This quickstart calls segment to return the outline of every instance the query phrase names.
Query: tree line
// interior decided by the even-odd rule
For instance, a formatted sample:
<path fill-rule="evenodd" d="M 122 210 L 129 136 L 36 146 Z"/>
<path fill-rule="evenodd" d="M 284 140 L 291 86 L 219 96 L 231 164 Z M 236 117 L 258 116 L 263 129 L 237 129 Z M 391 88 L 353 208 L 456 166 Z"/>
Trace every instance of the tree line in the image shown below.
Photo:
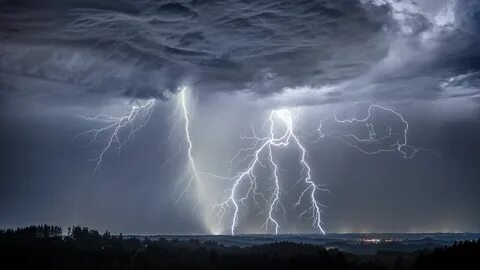
<path fill-rule="evenodd" d="M 374 255 L 357 255 L 313 245 L 284 242 L 258 245 L 249 247 L 227 246 L 211 241 L 203 242 L 193 239 L 188 241 L 170 240 L 163 238 L 136 237 L 119 235 L 111 235 L 107 230 L 103 234 L 85 227 L 73 226 L 68 229 L 66 234 L 62 234 L 62 230 L 59 226 L 40 225 L 12 229 L 0 230 L 0 265 L 2 269 L 190 269 L 195 270 L 210 269 L 249 270 L 260 269 L 264 270 L 305 269 L 359 270 L 368 269 L 416 270 L 439 269 L 480 269 L 480 240 L 460 242 L 431 251 L 423 250 L 412 252 L 379 252 Z"/>

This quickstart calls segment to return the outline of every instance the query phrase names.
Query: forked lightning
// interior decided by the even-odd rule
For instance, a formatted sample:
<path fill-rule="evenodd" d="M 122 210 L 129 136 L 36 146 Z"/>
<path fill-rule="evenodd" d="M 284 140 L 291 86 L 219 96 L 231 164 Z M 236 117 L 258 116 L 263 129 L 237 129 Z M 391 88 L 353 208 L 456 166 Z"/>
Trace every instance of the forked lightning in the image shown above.
<path fill-rule="evenodd" d="M 191 133 L 191 122 L 188 98 L 188 90 L 185 86 L 178 92 L 177 109 L 181 109 L 184 126 L 183 130 L 188 147 L 186 153 L 188 158 L 187 167 L 184 177 L 187 181 L 186 187 L 181 193 L 177 201 L 190 189 L 193 182 L 196 186 L 195 192 L 199 193 L 203 192 L 200 174 L 230 180 L 231 185 L 226 191 L 226 195 L 219 203 L 212 205 L 220 222 L 224 221 L 225 215 L 232 215 L 228 223 L 230 227 L 230 232 L 233 236 L 237 230 L 241 213 L 241 208 L 247 200 L 251 199 L 255 207 L 262 209 L 259 214 L 264 214 L 265 220 L 263 225 L 268 232 L 272 226 L 275 234 L 279 233 L 281 226 L 279 215 L 282 211 L 284 216 L 286 211 L 282 200 L 285 194 L 279 166 L 276 151 L 293 146 L 299 153 L 298 163 L 301 167 L 299 179 L 293 188 L 301 182 L 304 186 L 299 193 L 298 198 L 294 204 L 300 217 L 311 218 L 313 229 L 325 234 L 321 218 L 323 205 L 319 201 L 318 197 L 321 191 L 329 191 L 312 179 L 312 170 L 307 160 L 308 154 L 306 149 L 296 132 L 294 125 L 297 119 L 289 109 L 271 110 L 263 127 L 268 127 L 267 136 L 259 137 L 252 126 L 252 136 L 240 138 L 254 141 L 253 146 L 240 149 L 231 162 L 238 161 L 240 166 L 246 162 L 247 166 L 232 177 L 224 177 L 209 173 L 199 173 L 193 154 L 194 146 Z M 369 103 L 365 116 L 346 119 L 341 119 L 334 113 L 322 121 L 318 129 L 318 138 L 313 142 L 318 142 L 327 136 L 339 138 L 348 145 L 368 155 L 378 154 L 384 152 L 399 152 L 405 160 L 411 158 L 420 151 L 426 151 L 437 154 L 431 150 L 415 147 L 408 144 L 408 138 L 409 124 L 401 114 L 391 109 L 378 105 Z M 90 137 L 89 144 L 93 143 L 101 136 L 106 138 L 104 146 L 100 149 L 96 161 L 95 172 L 99 169 L 105 154 L 116 145 L 119 152 L 121 147 L 132 138 L 135 133 L 146 125 L 150 119 L 155 103 L 155 99 L 150 99 L 141 104 L 132 105 L 129 111 L 118 117 L 102 114 L 91 117 L 82 117 L 86 120 L 95 121 L 105 124 L 101 128 L 93 129 L 80 133 L 76 137 L 86 135 Z M 364 137 L 352 133 L 332 132 L 324 132 L 324 124 L 329 120 L 336 125 L 350 125 L 359 124 L 364 126 L 367 130 L 368 136 Z M 383 125 L 385 129 L 380 130 L 374 122 L 373 114 L 379 112 L 390 114 L 400 121 L 395 125 Z M 262 184 L 270 187 L 268 196 L 259 188 L 259 169 L 269 169 L 270 179 L 262 179 Z M 128 131 L 123 135 L 124 128 Z"/>
<path fill-rule="evenodd" d="M 240 149 L 239 153 L 234 158 L 238 157 L 240 153 L 253 151 L 253 154 L 247 154 L 247 156 L 252 158 L 247 167 L 236 176 L 232 178 L 233 184 L 228 196 L 224 201 L 214 206 L 219 212 L 219 217 L 221 220 L 229 207 L 233 207 L 233 214 L 230 231 L 233 236 L 238 223 L 240 207 L 239 203 L 251 196 L 258 206 L 257 198 L 261 198 L 266 202 L 267 208 L 267 213 L 264 225 L 267 230 L 269 225 L 274 225 L 274 233 L 278 234 L 280 225 L 275 214 L 277 210 L 281 209 L 285 211 L 281 198 L 282 194 L 282 190 L 278 173 L 278 166 L 273 156 L 272 148 L 283 148 L 290 145 L 290 143 L 294 144 L 300 152 L 300 163 L 302 167 L 300 182 L 303 180 L 307 187 L 301 192 L 296 205 L 299 206 L 307 193 L 308 193 L 309 206 L 300 213 L 300 217 L 310 211 L 314 228 L 319 230 L 320 232 L 325 233 L 321 222 L 321 209 L 322 205 L 317 200 L 317 193 L 321 190 L 326 190 L 314 182 L 311 177 L 311 169 L 306 160 L 307 152 L 294 131 L 294 118 L 289 110 L 284 109 L 271 111 L 268 119 L 269 129 L 269 135 L 265 137 L 258 137 L 252 128 L 253 137 L 247 137 L 256 141 L 255 146 L 251 148 Z M 272 183 L 273 191 L 268 200 L 265 195 L 257 190 L 257 177 L 254 171 L 259 167 L 265 167 L 261 160 L 261 156 L 265 151 L 267 155 L 269 163 L 272 169 Z M 250 182 L 247 190 L 244 194 L 240 194 L 240 185 L 246 181 Z M 284 132 L 278 135 L 274 134 L 279 124 L 284 124 Z"/>
<path fill-rule="evenodd" d="M 115 116 L 104 114 L 99 114 L 91 117 L 81 116 L 84 119 L 90 121 L 98 122 L 105 125 L 103 127 L 96 129 L 92 129 L 78 134 L 74 137 L 77 138 L 83 136 L 87 136 L 90 138 L 87 145 L 90 145 L 99 139 L 99 137 L 105 137 L 105 144 L 99 151 L 98 156 L 93 160 L 97 163 L 94 169 L 94 173 L 98 171 L 103 161 L 104 155 L 111 149 L 116 146 L 118 151 L 120 151 L 123 145 L 132 139 L 135 134 L 141 129 L 146 126 L 150 119 L 156 102 L 155 99 L 150 99 L 143 103 L 132 105 L 129 111 L 120 116 Z M 126 136 L 121 133 L 125 128 L 128 131 Z"/>

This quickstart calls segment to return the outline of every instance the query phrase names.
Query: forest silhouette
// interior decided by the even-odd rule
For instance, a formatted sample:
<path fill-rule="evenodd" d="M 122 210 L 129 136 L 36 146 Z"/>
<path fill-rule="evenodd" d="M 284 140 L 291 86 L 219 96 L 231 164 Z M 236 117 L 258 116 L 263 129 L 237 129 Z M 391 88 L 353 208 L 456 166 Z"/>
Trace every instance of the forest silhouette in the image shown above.
<path fill-rule="evenodd" d="M 396 252 L 380 251 L 373 255 L 356 255 L 333 249 L 328 250 L 320 246 L 287 242 L 257 245 L 249 247 L 225 246 L 212 241 L 201 242 L 193 239 L 188 241 L 170 240 L 163 238 L 152 240 L 147 237 L 135 237 L 119 235 L 113 235 L 107 231 L 102 234 L 85 227 L 73 226 L 64 234 L 60 226 L 39 225 L 13 229 L 0 230 L 0 257 L 2 269 L 196 269 L 240 269 L 245 270 L 260 269 L 264 270 L 273 269 L 277 270 L 288 269 L 384 269 L 403 270 L 412 269 L 416 270 L 431 269 L 480 269 L 480 240 L 457 242 L 450 246 L 446 246 L 432 250 L 420 250 L 413 252 Z"/>

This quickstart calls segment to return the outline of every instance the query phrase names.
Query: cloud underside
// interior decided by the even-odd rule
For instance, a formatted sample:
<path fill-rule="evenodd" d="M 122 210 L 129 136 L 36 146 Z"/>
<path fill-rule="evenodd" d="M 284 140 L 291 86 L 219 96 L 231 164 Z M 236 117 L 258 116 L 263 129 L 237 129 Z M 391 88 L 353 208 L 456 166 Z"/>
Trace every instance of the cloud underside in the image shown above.
<path fill-rule="evenodd" d="M 365 1 L 351 0 L 323 2 L 317 1 L 232 1 L 171 3 L 164 1 L 52 1 L 46 3 L 34 3 L 30 1 L 4 1 L 0 17 L 0 92 L 35 92 L 40 84 L 51 91 L 78 91 L 139 98 L 153 97 L 163 99 L 176 92 L 180 85 L 189 85 L 202 95 L 218 92 L 246 92 L 275 102 L 303 104 L 337 102 L 343 100 L 367 98 L 407 99 L 480 98 L 480 58 L 478 50 L 478 34 L 474 1 L 445 1 L 432 7 L 432 0 L 419 5 L 385 0 Z"/>

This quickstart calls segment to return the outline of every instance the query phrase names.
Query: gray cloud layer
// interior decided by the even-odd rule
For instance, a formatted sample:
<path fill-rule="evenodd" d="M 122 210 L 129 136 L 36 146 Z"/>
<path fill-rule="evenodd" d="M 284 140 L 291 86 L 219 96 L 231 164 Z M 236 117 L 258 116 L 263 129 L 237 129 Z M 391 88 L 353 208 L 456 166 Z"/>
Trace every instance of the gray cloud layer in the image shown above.
<path fill-rule="evenodd" d="M 336 1 L 173 1 L 50 1 L 3 1 L 0 17 L 0 71 L 5 91 L 20 88 L 33 88 L 38 80 L 52 82 L 55 88 L 77 88 L 91 92 L 140 97 L 153 97 L 164 98 L 181 84 L 188 83 L 203 94 L 212 91 L 246 91 L 264 95 L 282 92 L 286 89 L 306 86 L 314 89 L 308 96 L 319 94 L 316 90 L 326 85 L 335 86 L 335 90 L 319 100 L 310 102 L 320 103 L 346 99 L 355 92 L 376 96 L 389 95 L 432 98 L 458 96 L 444 83 L 456 76 L 464 76 L 467 85 L 478 79 L 477 71 L 479 67 L 478 40 L 478 5 L 475 1 L 424 1 L 420 3 L 379 0 L 365 1 L 348 0 Z M 478 90 L 471 89 L 459 95 L 478 96 Z M 422 90 L 411 90 L 413 84 Z"/>

